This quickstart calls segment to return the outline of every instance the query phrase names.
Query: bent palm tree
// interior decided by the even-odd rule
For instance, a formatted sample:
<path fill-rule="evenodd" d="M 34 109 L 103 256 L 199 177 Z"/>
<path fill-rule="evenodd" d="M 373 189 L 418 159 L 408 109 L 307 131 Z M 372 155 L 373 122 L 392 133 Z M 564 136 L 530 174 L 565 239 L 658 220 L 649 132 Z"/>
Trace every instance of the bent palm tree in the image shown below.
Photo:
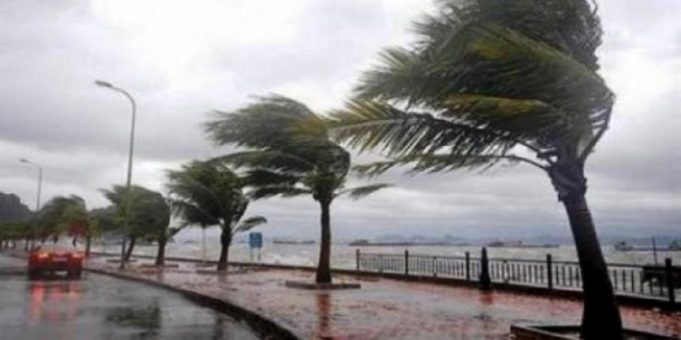
<path fill-rule="evenodd" d="M 266 219 L 260 216 L 250 217 L 239 223 L 249 204 L 249 199 L 243 194 L 244 180 L 225 165 L 209 161 L 205 162 L 195 161 L 187 165 L 184 165 L 180 171 L 168 171 L 168 185 L 171 195 L 171 206 L 174 214 L 182 218 L 186 224 L 198 224 L 203 228 L 216 225 L 221 228 L 221 249 L 217 269 L 222 272 L 227 269 L 229 248 L 235 234 L 249 230 L 259 225 L 266 223 Z"/>
<path fill-rule="evenodd" d="M 93 237 L 99 237 L 108 233 L 114 232 L 118 231 L 119 227 L 117 219 L 117 210 L 115 206 L 109 204 L 109 206 L 100 208 L 92 209 L 89 213 L 91 219 L 93 231 L 90 236 Z"/>
<path fill-rule="evenodd" d="M 349 152 L 329 140 L 325 122 L 302 103 L 280 96 L 262 97 L 255 103 L 233 113 L 217 112 L 217 118 L 207 124 L 207 130 L 213 140 L 219 144 L 234 144 L 247 147 L 249 150 L 225 156 L 221 160 L 247 169 L 247 181 L 252 190 L 249 194 L 256 199 L 277 196 L 288 197 L 302 195 L 310 195 L 319 203 L 321 211 L 321 238 L 319 259 L 316 276 L 316 283 L 332 283 L 330 264 L 331 242 L 330 206 L 336 197 L 346 194 L 353 198 L 359 198 L 370 194 L 386 186 L 385 183 L 354 188 L 344 188 L 351 163 Z"/>
<path fill-rule="evenodd" d="M 157 253 L 155 261 L 155 266 L 165 266 L 165 261 L 166 247 L 169 240 L 178 233 L 184 228 L 184 226 L 176 227 L 171 227 L 170 228 L 168 224 L 165 228 L 160 228 L 154 232 L 151 235 L 157 243 Z"/>
<path fill-rule="evenodd" d="M 124 261 L 128 261 L 132 255 L 137 239 L 140 238 L 152 237 L 160 230 L 168 229 L 170 215 L 170 211 L 167 203 L 162 194 L 134 184 L 130 189 L 129 202 L 128 206 L 129 212 L 127 216 L 128 220 L 128 230 L 123 230 L 123 233 L 127 234 L 130 240 L 129 246 L 125 253 Z M 122 220 L 124 215 L 127 186 L 115 185 L 112 190 L 101 190 L 106 198 L 116 207 L 118 220 Z"/>
<path fill-rule="evenodd" d="M 78 237 L 83 236 L 89 239 L 91 224 L 85 201 L 79 196 L 74 195 L 70 196 L 59 196 L 55 197 L 45 204 L 38 214 L 37 224 L 39 233 L 43 242 L 50 237 L 56 238 L 63 233 L 68 233 L 68 235 L 73 237 L 73 245 L 75 246 Z M 89 241 L 87 247 L 89 249 Z"/>
<path fill-rule="evenodd" d="M 358 88 L 358 97 L 343 111 L 336 113 L 338 138 L 362 149 L 384 148 L 392 159 L 361 168 L 366 174 L 378 174 L 396 165 L 410 165 L 415 172 L 434 172 L 469 167 L 488 167 L 503 161 L 529 164 L 547 173 L 568 215 L 577 250 L 583 280 L 584 308 L 581 332 L 586 339 L 621 338 L 622 325 L 613 290 L 585 196 L 587 188 L 584 167 L 586 160 L 608 127 L 614 96 L 597 72 L 598 66 L 595 51 L 600 44 L 601 30 L 596 11 L 584 0 L 538 1 L 471 0 L 462 2 L 442 1 L 440 14 L 428 17 L 416 26 L 421 38 L 412 49 L 387 49 L 383 55 L 383 66 L 366 74 Z"/>

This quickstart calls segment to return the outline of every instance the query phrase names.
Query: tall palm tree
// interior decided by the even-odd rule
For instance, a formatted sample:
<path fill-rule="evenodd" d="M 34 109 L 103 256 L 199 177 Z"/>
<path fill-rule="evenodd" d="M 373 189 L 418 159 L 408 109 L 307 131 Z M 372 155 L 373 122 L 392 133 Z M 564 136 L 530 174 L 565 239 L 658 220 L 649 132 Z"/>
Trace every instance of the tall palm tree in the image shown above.
<path fill-rule="evenodd" d="M 128 230 L 121 231 L 131 239 L 128 248 L 125 253 L 124 261 L 128 261 L 132 255 L 137 239 L 142 238 L 153 237 L 160 230 L 167 230 L 170 218 L 170 209 L 165 199 L 162 194 L 140 186 L 134 185 L 130 188 L 129 202 L 128 207 L 130 210 L 128 215 Z M 126 186 L 116 185 L 110 190 L 102 190 L 103 194 L 116 208 L 117 218 L 120 222 L 124 215 L 126 194 L 127 190 Z"/>
<path fill-rule="evenodd" d="M 568 215 L 577 250 L 583 280 L 584 306 L 581 333 L 587 339 L 620 338 L 622 329 L 620 314 L 585 195 L 587 188 L 584 170 L 585 162 L 608 127 L 615 97 L 597 72 L 599 67 L 595 51 L 600 44 L 602 31 L 595 7 L 585 0 L 536 1 L 532 0 L 470 0 L 462 1 L 440 1 L 440 12 L 417 23 L 418 41 L 410 48 L 391 48 L 383 53 L 381 66 L 365 74 L 357 90 L 357 96 L 345 110 L 336 113 L 338 138 L 362 149 L 384 148 L 392 159 L 362 168 L 367 174 L 377 174 L 397 165 L 408 165 L 418 172 L 432 172 L 474 167 L 488 167 L 501 162 L 523 163 L 535 167 L 548 175 Z"/>
<path fill-rule="evenodd" d="M 346 194 L 353 198 L 360 198 L 387 186 L 384 183 L 354 188 L 344 188 L 351 165 L 350 154 L 328 138 L 326 122 L 302 103 L 282 96 L 261 97 L 254 103 L 234 112 L 217 112 L 215 119 L 205 125 L 212 140 L 221 145 L 233 143 L 248 150 L 231 154 L 221 158 L 225 162 L 247 169 L 247 181 L 252 190 L 249 194 L 256 199 L 277 196 L 289 197 L 303 195 L 312 196 L 319 204 L 321 211 L 321 237 L 319 259 L 316 275 L 316 283 L 332 283 L 330 266 L 331 244 L 330 206 L 336 197 Z"/>
<path fill-rule="evenodd" d="M 225 165 L 215 161 L 194 161 L 183 166 L 181 170 L 168 172 L 168 186 L 171 196 L 171 206 L 174 213 L 183 219 L 186 224 L 195 224 L 204 228 L 210 226 L 219 226 L 221 230 L 220 244 L 221 248 L 217 268 L 219 272 L 227 270 L 229 249 L 234 235 L 251 229 L 266 222 L 265 217 L 257 216 L 241 220 L 249 204 L 249 200 L 243 192 L 244 180 Z"/>

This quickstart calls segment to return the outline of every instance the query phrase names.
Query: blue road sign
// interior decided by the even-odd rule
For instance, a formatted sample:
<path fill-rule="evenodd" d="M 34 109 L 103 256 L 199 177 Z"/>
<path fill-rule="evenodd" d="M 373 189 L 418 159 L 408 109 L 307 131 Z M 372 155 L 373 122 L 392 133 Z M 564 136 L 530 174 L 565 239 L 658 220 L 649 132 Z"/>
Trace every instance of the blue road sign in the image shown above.
<path fill-rule="evenodd" d="M 262 233 L 260 232 L 252 232 L 250 233 L 249 234 L 249 242 L 250 248 L 262 248 L 263 241 L 262 238 Z"/>

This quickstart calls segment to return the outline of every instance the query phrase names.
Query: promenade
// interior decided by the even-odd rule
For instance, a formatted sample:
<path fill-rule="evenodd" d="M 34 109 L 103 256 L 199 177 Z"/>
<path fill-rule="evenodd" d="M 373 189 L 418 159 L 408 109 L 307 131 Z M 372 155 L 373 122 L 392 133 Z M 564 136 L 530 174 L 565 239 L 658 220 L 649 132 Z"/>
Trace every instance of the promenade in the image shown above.
<path fill-rule="evenodd" d="M 559 297 L 545 297 L 501 291 L 481 292 L 475 288 L 400 281 L 373 277 L 358 277 L 347 275 L 334 275 L 335 282 L 360 282 L 362 289 L 323 291 L 312 291 L 285 287 L 286 280 L 313 280 L 313 272 L 301 270 L 231 267 L 227 274 L 221 274 L 198 268 L 195 263 L 181 262 L 177 268 L 149 268 L 142 265 L 153 260 L 141 259 L 127 267 L 123 275 L 160 282 L 175 287 L 211 296 L 256 313 L 287 329 L 300 338 L 311 339 L 508 339 L 510 326 L 515 323 L 528 323 L 579 324 L 582 304 L 576 300 Z M 662 312 L 656 309 L 621 307 L 625 327 L 654 332 L 670 336 L 681 337 L 681 313 Z M 89 268 L 118 273 L 117 265 L 106 261 L 105 257 L 95 257 L 88 262 Z"/>

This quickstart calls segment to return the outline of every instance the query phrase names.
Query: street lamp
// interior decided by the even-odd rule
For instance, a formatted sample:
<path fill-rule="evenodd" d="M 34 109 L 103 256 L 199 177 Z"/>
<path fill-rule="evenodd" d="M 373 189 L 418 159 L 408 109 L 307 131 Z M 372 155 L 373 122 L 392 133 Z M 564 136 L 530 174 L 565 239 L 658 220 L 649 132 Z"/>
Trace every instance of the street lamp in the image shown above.
<path fill-rule="evenodd" d="M 117 87 L 107 81 L 96 80 L 95 83 L 98 86 L 103 87 L 122 94 L 130 100 L 132 107 L 132 116 L 129 147 L 128 165 L 126 185 L 126 196 L 124 208 L 124 220 L 121 250 L 120 269 L 124 269 L 125 249 L 125 241 L 126 237 L 125 233 L 128 228 L 128 214 L 131 190 L 131 182 L 133 162 L 134 142 L 136 111 L 136 103 L 133 97 L 128 92 L 121 88 Z"/>
<path fill-rule="evenodd" d="M 36 207 L 34 219 L 34 229 L 37 222 L 37 216 L 39 212 L 40 208 L 41 200 L 42 182 L 43 178 L 43 170 L 42 166 L 36 163 L 35 163 L 23 158 L 19 160 L 22 163 L 30 165 L 37 167 L 38 171 L 38 185 L 37 190 Z M 28 250 L 28 238 L 26 244 L 26 250 Z"/>

